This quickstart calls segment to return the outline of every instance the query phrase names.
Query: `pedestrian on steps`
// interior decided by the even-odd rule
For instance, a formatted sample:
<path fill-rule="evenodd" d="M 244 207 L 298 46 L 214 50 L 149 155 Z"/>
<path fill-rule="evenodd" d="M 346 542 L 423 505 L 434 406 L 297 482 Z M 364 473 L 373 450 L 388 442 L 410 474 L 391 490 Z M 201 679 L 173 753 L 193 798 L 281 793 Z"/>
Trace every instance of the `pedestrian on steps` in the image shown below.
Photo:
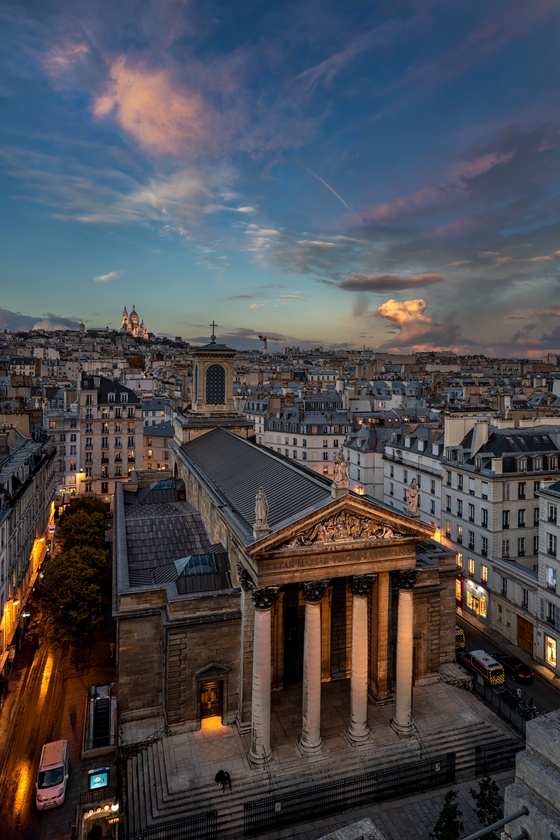
<path fill-rule="evenodd" d="M 224 771 L 223 788 L 224 792 L 225 791 L 225 787 L 227 783 L 229 786 L 229 790 L 233 789 L 232 788 L 232 782 L 230 774 L 228 771 Z"/>

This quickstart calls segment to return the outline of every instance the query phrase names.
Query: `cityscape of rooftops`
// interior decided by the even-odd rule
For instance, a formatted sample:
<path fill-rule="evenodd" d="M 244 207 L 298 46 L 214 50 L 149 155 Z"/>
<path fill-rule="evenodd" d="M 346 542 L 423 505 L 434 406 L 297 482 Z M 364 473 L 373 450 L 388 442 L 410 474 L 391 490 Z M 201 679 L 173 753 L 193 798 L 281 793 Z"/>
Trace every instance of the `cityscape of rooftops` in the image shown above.
<path fill-rule="evenodd" d="M 560 8 L 554 0 L 498 0 L 485 4 L 449 4 L 443 0 L 282 2 L 271 4 L 137 0 L 92 4 L 79 0 L 14 0 L 0 4 L 2 120 L 1 216 L 3 290 L 0 329 L 120 328 L 121 307 L 135 304 L 150 333 L 202 344 L 209 339 L 208 320 L 218 322 L 220 340 L 237 349 L 259 348 L 265 334 L 270 348 L 368 349 L 399 353 L 438 351 L 499 357 L 537 358 L 560 350 L 560 309 L 556 301 L 560 263 L 558 182 L 560 142 L 557 119 L 558 35 Z"/>

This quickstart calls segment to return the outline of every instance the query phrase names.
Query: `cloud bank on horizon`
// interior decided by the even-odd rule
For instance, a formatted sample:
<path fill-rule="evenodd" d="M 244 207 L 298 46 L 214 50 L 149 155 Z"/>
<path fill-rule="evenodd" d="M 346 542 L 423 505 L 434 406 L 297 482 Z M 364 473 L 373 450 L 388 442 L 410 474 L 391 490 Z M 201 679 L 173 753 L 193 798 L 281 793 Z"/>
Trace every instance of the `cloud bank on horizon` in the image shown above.
<path fill-rule="evenodd" d="M 201 324 L 215 319 L 236 347 L 250 346 L 262 334 L 284 337 L 289 344 L 369 347 L 395 351 L 438 350 L 525 357 L 560 351 L 560 313 L 556 305 L 560 276 L 560 138 L 557 108 L 559 6 L 556 0 L 495 0 L 490 4 L 450 4 L 444 0 L 358 0 L 350 6 L 340 0 L 285 0 L 256 7 L 247 0 L 122 0 L 117 4 L 89 4 L 81 0 L 4 0 L 0 5 L 0 91 L 3 101 L 0 207 L 3 216 L 4 323 L 77 323 L 73 317 L 18 315 L 22 310 L 79 313 L 80 319 L 118 326 L 123 303 L 134 298 L 150 330 L 197 340 Z"/>

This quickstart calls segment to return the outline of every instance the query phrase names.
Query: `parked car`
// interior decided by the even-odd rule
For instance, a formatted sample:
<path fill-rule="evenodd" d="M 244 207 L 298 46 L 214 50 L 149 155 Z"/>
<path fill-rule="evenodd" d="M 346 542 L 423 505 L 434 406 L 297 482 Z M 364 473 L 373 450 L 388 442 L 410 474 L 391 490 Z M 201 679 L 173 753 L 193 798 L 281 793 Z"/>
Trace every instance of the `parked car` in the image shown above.
<path fill-rule="evenodd" d="M 507 676 L 520 683 L 527 684 L 533 682 L 534 676 L 534 671 L 514 656 L 509 654 L 494 654 L 494 658 L 501 663 Z"/>

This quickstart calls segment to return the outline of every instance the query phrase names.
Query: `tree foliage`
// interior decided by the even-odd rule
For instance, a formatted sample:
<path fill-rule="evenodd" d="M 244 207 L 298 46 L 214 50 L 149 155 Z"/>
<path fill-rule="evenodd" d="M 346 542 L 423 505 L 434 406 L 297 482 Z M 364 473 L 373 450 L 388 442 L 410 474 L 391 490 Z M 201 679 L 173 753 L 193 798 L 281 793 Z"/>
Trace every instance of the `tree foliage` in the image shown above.
<path fill-rule="evenodd" d="M 96 620 L 92 617 L 101 595 L 100 579 L 106 567 L 106 558 L 104 552 L 90 547 L 77 547 L 57 555 L 50 561 L 39 584 L 37 593 L 43 615 L 47 620 L 47 634 L 54 645 L 60 647 L 70 646 L 79 647 L 87 640 L 95 628 Z"/>
<path fill-rule="evenodd" d="M 480 779 L 480 780 L 477 788 L 470 789 L 470 793 L 475 803 L 475 814 L 482 827 L 489 826 L 503 818 L 503 802 L 501 793 L 498 784 L 487 775 Z M 491 840 L 494 836 L 493 831 L 484 836 L 484 840 Z"/>
<path fill-rule="evenodd" d="M 58 541 L 63 552 L 66 552 L 75 547 L 87 546 L 99 549 L 103 548 L 106 526 L 105 516 L 101 513 L 95 512 L 89 514 L 84 510 L 78 510 L 73 513 L 66 513 L 60 520 L 57 532 Z"/>
<path fill-rule="evenodd" d="M 459 837 L 463 830 L 464 826 L 461 819 L 462 815 L 462 810 L 456 801 L 458 794 L 456 790 L 449 790 L 445 795 L 443 803 L 438 819 L 435 824 L 434 829 L 429 834 L 430 840 L 459 840 Z"/>

